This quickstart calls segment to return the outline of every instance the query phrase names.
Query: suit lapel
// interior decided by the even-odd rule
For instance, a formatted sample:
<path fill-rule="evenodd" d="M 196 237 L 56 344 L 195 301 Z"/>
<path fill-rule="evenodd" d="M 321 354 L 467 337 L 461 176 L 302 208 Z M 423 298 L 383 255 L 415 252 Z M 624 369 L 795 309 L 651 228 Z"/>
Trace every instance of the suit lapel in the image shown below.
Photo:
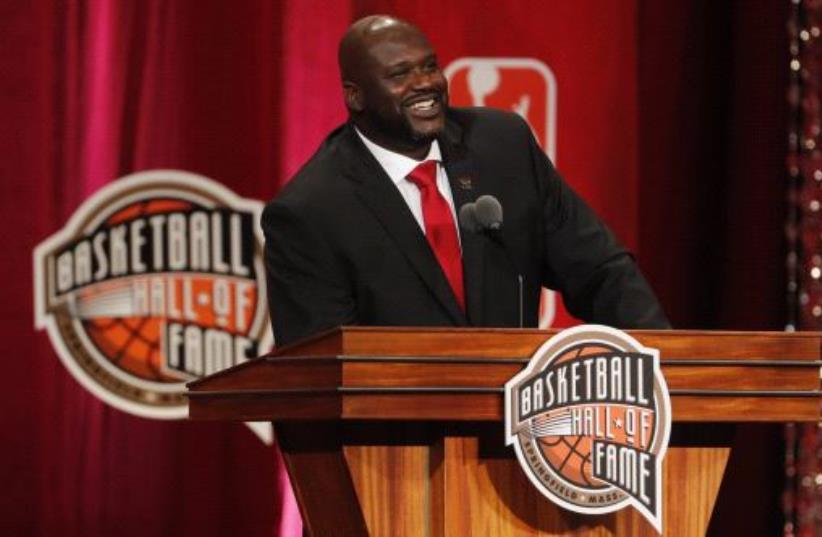
<path fill-rule="evenodd" d="M 449 284 L 424 235 L 402 196 L 380 165 L 363 144 L 352 127 L 347 126 L 345 142 L 340 144 L 341 160 L 344 164 L 344 175 L 356 184 L 355 191 L 362 202 L 369 209 L 384 228 L 436 299 L 452 318 L 457 325 L 467 325 L 467 319 L 458 304 Z"/>
<path fill-rule="evenodd" d="M 459 209 L 466 203 L 474 202 L 482 191 L 479 171 L 476 167 L 476 159 L 471 158 L 470 150 L 461 142 L 462 134 L 460 127 L 451 120 L 447 125 L 444 133 L 439 140 L 456 210 L 459 214 Z M 483 292 L 484 263 L 483 258 L 483 237 L 459 226 L 462 255 L 464 282 L 466 295 L 466 307 L 470 323 L 475 326 L 482 326 L 484 321 Z"/>

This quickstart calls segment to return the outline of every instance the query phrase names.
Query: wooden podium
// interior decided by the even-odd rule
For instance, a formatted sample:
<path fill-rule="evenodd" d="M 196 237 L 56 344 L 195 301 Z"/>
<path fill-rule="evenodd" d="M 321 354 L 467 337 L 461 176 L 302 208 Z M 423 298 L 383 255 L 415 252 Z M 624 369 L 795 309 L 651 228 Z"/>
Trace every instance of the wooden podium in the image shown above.
<path fill-rule="evenodd" d="M 311 536 L 366 536 L 656 535 L 656 531 L 631 507 L 610 515 L 582 516 L 561 509 L 539 494 L 520 468 L 511 449 L 504 446 L 503 384 L 525 366 L 532 353 L 553 333 L 535 330 L 374 328 L 340 328 L 189 384 L 190 416 L 196 419 L 273 421 L 306 526 Z M 630 331 L 643 345 L 660 349 L 662 369 L 671 393 L 674 426 L 664 465 L 664 535 L 685 536 L 705 534 L 730 450 L 730 423 L 816 421 L 820 420 L 820 333 Z"/>

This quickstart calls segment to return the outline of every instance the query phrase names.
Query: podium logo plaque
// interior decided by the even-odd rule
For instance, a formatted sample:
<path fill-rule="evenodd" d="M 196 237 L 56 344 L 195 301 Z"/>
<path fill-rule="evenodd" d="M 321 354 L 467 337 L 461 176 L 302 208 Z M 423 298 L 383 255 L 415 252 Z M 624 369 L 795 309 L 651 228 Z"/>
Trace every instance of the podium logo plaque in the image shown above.
<path fill-rule="evenodd" d="M 529 479 L 543 495 L 564 508 L 581 514 L 605 514 L 633 505 L 660 533 L 662 526 L 662 462 L 668 443 L 671 425 L 671 410 L 668 389 L 660 370 L 658 350 L 644 346 L 624 332 L 606 326 L 584 325 L 562 331 L 551 338 L 536 351 L 526 368 L 510 380 L 505 387 L 506 443 L 514 446 L 518 460 Z"/>
<path fill-rule="evenodd" d="M 271 344 L 262 258 L 262 234 L 258 226 L 262 205 L 259 201 L 243 199 L 221 185 L 202 176 L 178 170 L 154 170 L 132 174 L 111 183 L 83 202 L 64 228 L 41 243 L 34 252 L 36 327 L 46 329 L 58 356 L 77 381 L 101 400 L 123 411 L 149 418 L 182 418 L 187 416 L 186 382 L 243 362 Z"/>

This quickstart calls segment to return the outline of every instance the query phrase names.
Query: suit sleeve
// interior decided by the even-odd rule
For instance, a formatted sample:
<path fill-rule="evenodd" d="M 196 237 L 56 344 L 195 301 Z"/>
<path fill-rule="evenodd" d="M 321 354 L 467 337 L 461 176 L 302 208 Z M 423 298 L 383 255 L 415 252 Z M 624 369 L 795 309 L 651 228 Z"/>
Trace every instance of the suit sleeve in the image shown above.
<path fill-rule="evenodd" d="M 343 325 L 358 324 L 352 290 L 339 261 L 334 254 L 326 238 L 304 219 L 280 202 L 274 201 L 267 206 L 262 216 L 262 227 L 266 237 L 265 254 L 269 308 L 271 315 L 275 344 L 280 347 L 321 331 Z"/>
<path fill-rule="evenodd" d="M 530 152 L 542 194 L 544 262 L 543 269 L 543 284 L 561 292 L 565 304 L 571 314 L 587 322 L 603 324 L 620 328 L 637 328 L 660 329 L 671 327 L 656 297 L 638 268 L 633 257 L 618 241 L 610 229 L 601 221 L 590 207 L 565 183 L 534 139 L 530 136 Z"/>

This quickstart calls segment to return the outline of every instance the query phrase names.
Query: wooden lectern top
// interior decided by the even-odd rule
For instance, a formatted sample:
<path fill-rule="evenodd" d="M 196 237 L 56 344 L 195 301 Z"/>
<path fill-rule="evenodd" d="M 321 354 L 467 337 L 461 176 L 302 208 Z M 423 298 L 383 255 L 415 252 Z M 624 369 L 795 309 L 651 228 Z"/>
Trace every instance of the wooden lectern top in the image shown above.
<path fill-rule="evenodd" d="M 533 352 L 556 331 L 517 329 L 388 328 L 342 327 L 282 348 L 272 353 L 189 384 L 190 417 L 204 419 L 264 420 L 426 420 L 497 421 L 503 418 L 503 385 L 525 366 Z M 644 345 L 659 349 L 662 368 L 671 396 L 674 421 L 818 421 L 820 417 L 820 384 L 822 333 L 661 331 L 627 331 Z"/>

